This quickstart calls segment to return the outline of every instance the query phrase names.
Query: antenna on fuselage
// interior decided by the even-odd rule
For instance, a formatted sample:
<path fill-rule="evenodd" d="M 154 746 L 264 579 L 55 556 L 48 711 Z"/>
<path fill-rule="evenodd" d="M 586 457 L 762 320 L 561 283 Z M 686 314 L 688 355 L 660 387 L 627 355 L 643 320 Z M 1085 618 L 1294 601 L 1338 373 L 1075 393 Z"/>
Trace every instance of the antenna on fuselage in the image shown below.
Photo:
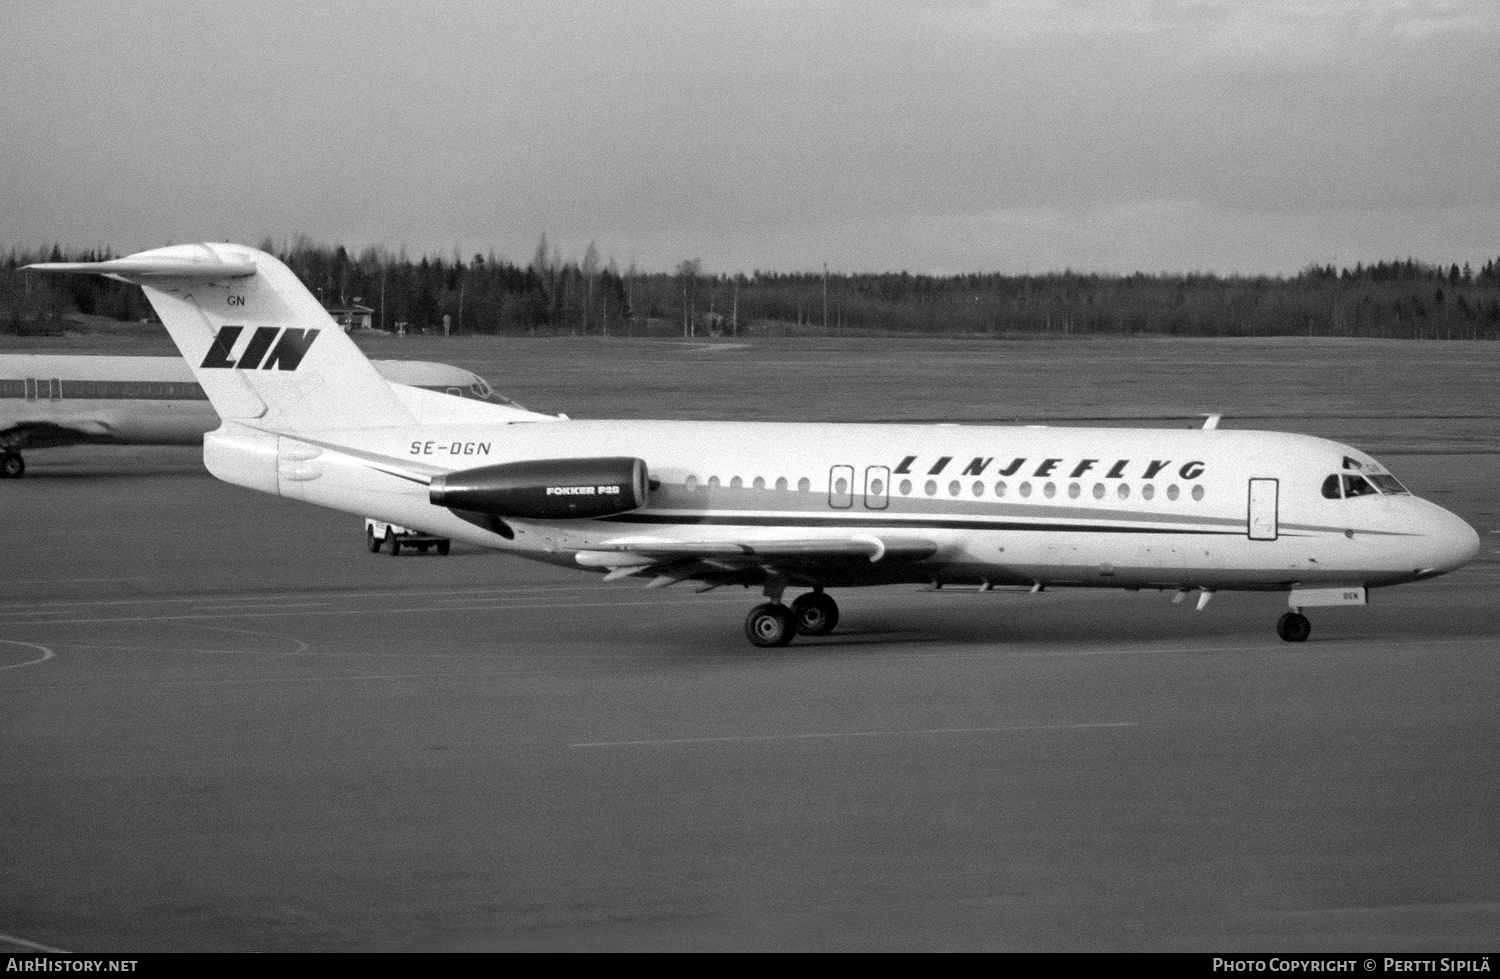
<path fill-rule="evenodd" d="M 1222 414 L 1208 414 L 1204 416 L 1206 420 L 1202 426 L 1202 430 L 1213 430 L 1217 428 L 1222 418 Z"/>

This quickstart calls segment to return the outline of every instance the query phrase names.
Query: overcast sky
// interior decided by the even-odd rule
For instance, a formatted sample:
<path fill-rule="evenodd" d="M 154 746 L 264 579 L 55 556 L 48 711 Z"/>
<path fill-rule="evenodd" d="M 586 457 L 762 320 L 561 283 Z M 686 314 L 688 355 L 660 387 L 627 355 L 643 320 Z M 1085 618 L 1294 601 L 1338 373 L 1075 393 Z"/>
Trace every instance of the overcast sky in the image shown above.
<path fill-rule="evenodd" d="M 708 271 L 805 270 L 964 272 L 1045 270 L 1275 272 L 1401 256 L 1477 265 L 1500 254 L 1500 3 L 1495 0 L 1017 0 L 937 3 L 510 3 L 358 2 L 28 2 L 7 4 L 0 53 L 0 245 L 109 245 L 121 252 L 177 241 L 287 239 L 300 232 L 324 242 L 442 254 L 490 251 L 527 263 L 543 230 L 573 260 L 593 241 L 621 265 L 664 270 L 697 255 Z"/>

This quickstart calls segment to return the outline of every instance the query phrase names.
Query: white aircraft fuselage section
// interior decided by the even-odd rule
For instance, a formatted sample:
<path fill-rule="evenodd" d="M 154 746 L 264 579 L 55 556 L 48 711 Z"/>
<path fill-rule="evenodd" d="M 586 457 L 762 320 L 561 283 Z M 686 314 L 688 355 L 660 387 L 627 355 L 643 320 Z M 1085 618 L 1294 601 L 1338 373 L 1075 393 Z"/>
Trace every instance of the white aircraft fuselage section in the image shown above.
<path fill-rule="evenodd" d="M 182 357 L 87 355 L 5 354 L 0 355 L 0 447 L 8 451 L 79 444 L 200 445 L 203 435 L 219 426 L 220 418 Z M 403 386 L 395 390 L 398 398 L 425 398 L 411 389 L 477 400 L 499 399 L 482 378 L 458 367 L 420 361 L 378 360 L 371 362 L 385 380 Z"/>
<path fill-rule="evenodd" d="M 508 539 L 431 505 L 425 484 L 389 474 L 360 456 L 282 438 L 276 492 L 322 505 L 369 514 L 450 537 L 565 564 L 605 543 L 647 540 L 752 541 L 772 537 L 845 538 L 852 533 L 935 542 L 938 549 L 927 560 L 853 568 L 825 582 L 920 581 L 1122 587 L 1284 589 L 1296 584 L 1389 585 L 1443 571 L 1472 530 L 1441 508 L 1404 492 L 1329 499 L 1320 490 L 1329 475 L 1386 472 L 1373 458 L 1351 447 L 1308 436 L 1255 431 L 1158 429 L 578 420 L 497 426 L 444 426 L 340 433 L 340 441 L 370 458 L 404 458 L 434 473 L 526 460 L 632 455 L 649 461 L 652 489 L 647 507 L 591 520 L 505 521 L 516 535 Z M 1271 489 L 1252 515 L 1252 479 Z M 232 466 L 214 474 L 237 482 Z"/>

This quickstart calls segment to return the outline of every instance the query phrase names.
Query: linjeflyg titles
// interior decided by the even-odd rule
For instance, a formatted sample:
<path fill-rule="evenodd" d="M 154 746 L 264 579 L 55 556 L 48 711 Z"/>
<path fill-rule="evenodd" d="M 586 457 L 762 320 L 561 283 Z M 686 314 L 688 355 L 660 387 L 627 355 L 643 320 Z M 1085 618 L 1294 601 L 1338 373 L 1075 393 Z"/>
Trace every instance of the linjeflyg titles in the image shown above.
<path fill-rule="evenodd" d="M 892 471 L 894 475 L 961 476 L 985 476 L 1077 479 L 1089 475 L 1110 479 L 1153 479 L 1175 465 L 1173 460 L 1141 460 L 1119 459 L 1110 461 L 1088 458 L 1075 461 L 1059 458 L 1029 459 L 1025 457 L 1016 457 L 995 467 L 996 457 L 974 457 L 960 467 L 953 456 L 941 456 L 929 462 L 915 455 L 906 455 Z M 1205 472 L 1206 464 L 1201 461 L 1189 461 L 1176 465 L 1175 476 L 1185 481 L 1195 480 Z"/>

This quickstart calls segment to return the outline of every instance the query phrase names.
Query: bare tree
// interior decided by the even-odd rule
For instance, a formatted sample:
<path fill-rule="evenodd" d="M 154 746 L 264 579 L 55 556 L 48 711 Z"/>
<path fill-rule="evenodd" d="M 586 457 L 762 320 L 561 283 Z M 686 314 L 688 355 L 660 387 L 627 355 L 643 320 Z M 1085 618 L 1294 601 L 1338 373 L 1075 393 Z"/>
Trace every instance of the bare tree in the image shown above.
<path fill-rule="evenodd" d="M 549 252 L 550 248 L 545 230 L 541 234 L 531 264 L 532 269 L 537 275 L 544 280 L 549 269 Z"/>
<path fill-rule="evenodd" d="M 588 332 L 594 282 L 599 270 L 600 261 L 597 247 L 595 242 L 591 240 L 587 248 L 582 265 L 582 272 L 585 279 L 586 292 L 583 316 L 583 332 Z"/>
<path fill-rule="evenodd" d="M 684 337 L 694 335 L 692 319 L 692 308 L 694 304 L 697 280 L 701 272 L 702 264 L 701 258 L 697 257 L 689 260 L 685 260 L 678 265 L 676 272 L 681 284 L 684 300 Z"/>

